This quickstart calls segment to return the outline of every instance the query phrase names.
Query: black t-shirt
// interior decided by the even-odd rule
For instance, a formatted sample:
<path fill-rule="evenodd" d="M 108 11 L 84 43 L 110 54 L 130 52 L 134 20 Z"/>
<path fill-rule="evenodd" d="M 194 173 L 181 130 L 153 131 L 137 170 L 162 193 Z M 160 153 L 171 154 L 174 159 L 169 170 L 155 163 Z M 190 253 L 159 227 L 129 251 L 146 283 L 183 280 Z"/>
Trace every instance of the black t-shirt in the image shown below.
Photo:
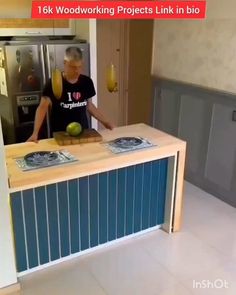
<path fill-rule="evenodd" d="M 92 97 L 96 94 L 94 87 L 93 82 L 90 78 L 84 75 L 80 75 L 76 83 L 69 83 L 63 76 L 63 90 L 62 97 L 59 99 L 56 98 L 53 93 L 51 79 L 47 83 L 43 91 L 43 96 L 49 97 L 52 103 L 52 107 L 50 112 L 50 116 L 51 132 L 60 131 L 65 131 L 68 124 L 72 122 L 79 122 L 83 129 L 89 128 L 88 123 L 86 108 L 87 104 L 87 100 Z"/>

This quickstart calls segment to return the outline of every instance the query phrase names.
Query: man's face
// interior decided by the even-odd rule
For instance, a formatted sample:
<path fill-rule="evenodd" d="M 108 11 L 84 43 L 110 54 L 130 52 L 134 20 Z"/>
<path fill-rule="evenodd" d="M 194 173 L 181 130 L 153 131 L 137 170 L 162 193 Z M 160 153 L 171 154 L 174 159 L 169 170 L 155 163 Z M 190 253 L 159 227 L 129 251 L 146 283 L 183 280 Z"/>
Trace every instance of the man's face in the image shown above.
<path fill-rule="evenodd" d="M 82 61 L 64 61 L 64 69 L 66 76 L 70 79 L 78 79 L 82 71 Z"/>

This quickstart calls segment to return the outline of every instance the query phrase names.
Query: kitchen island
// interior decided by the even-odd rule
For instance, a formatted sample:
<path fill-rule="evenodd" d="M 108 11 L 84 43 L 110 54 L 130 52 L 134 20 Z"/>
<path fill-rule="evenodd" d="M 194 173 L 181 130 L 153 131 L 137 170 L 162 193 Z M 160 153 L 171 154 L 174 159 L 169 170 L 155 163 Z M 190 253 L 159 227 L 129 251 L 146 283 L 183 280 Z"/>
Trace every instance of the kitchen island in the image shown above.
<path fill-rule="evenodd" d="M 143 124 L 137 124 L 118 128 L 111 131 L 107 130 L 100 131 L 104 142 L 87 143 L 63 146 L 59 146 L 54 139 L 42 140 L 37 144 L 33 143 L 25 143 L 10 145 L 5 147 L 8 176 L 17 270 L 18 276 L 76 256 L 108 243 L 162 227 L 166 231 L 170 233 L 180 230 L 186 144 L 181 140 Z M 16 159 L 32 152 L 41 151 L 56 151 L 66 149 L 79 160 L 78 161 L 62 165 L 44 168 L 31 171 L 21 171 L 16 163 Z M 115 154 L 110 151 L 104 143 L 119 137 L 131 137 L 144 137 L 155 146 L 130 152 Z"/>

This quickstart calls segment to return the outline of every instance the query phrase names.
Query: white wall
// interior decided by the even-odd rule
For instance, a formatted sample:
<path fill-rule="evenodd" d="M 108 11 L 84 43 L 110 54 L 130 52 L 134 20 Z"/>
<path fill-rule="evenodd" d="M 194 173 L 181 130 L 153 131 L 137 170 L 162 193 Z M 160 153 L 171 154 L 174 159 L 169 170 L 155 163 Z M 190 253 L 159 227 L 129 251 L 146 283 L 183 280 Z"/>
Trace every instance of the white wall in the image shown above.
<path fill-rule="evenodd" d="M 236 93 L 236 0 L 207 0 L 207 19 L 202 21 L 198 20 L 176 20 L 168 21 L 156 20 L 154 27 L 153 58 L 152 71 L 153 75 L 186 82 L 229 92 Z"/>
<path fill-rule="evenodd" d="M 91 77 L 94 83 L 94 86 L 97 93 L 97 26 L 96 19 L 90 19 L 89 22 L 89 33 L 90 53 L 90 61 Z M 97 120 L 93 117 L 92 118 L 92 128 L 96 129 L 98 128 L 98 124 Z M 93 102 L 96 106 L 98 105 L 97 100 L 97 96 L 96 94 L 93 98 Z"/>

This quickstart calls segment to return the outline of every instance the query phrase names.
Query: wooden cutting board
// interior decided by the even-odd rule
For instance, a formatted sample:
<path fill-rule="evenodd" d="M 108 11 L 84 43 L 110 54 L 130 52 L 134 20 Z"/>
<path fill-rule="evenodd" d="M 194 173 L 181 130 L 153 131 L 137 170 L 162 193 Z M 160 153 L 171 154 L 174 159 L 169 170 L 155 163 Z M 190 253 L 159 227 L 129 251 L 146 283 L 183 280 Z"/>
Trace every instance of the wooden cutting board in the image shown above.
<path fill-rule="evenodd" d="M 54 138 L 59 145 L 70 145 L 83 143 L 96 142 L 102 141 L 102 136 L 94 129 L 84 129 L 82 133 L 80 135 L 76 136 L 71 136 L 66 132 L 54 132 L 53 135 Z"/>

